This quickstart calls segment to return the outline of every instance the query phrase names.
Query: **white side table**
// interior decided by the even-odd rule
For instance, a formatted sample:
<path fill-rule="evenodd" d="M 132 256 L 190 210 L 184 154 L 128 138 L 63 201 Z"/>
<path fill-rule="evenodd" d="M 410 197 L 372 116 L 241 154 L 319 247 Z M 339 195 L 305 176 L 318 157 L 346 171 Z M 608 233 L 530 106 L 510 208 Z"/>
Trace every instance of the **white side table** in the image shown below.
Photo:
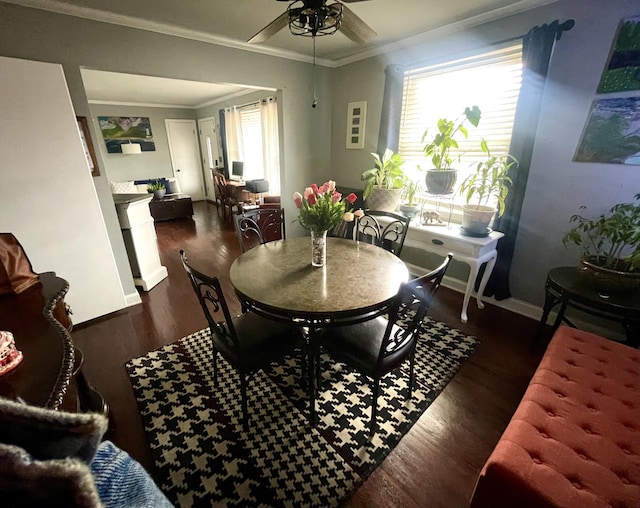
<path fill-rule="evenodd" d="M 470 266 L 470 271 L 465 290 L 461 315 L 461 321 L 465 324 L 468 320 L 467 309 L 471 295 L 475 293 L 478 308 L 483 309 L 482 295 L 494 267 L 497 256 L 496 247 L 499 239 L 503 237 L 504 233 L 493 231 L 486 237 L 479 238 L 461 235 L 459 227 L 454 226 L 450 229 L 445 226 L 417 226 L 411 225 L 405 241 L 405 246 L 418 248 L 444 256 L 450 252 L 454 254 L 454 260 L 462 261 Z M 478 292 L 474 292 L 474 284 L 480 268 L 485 263 L 487 263 L 479 288 Z"/>

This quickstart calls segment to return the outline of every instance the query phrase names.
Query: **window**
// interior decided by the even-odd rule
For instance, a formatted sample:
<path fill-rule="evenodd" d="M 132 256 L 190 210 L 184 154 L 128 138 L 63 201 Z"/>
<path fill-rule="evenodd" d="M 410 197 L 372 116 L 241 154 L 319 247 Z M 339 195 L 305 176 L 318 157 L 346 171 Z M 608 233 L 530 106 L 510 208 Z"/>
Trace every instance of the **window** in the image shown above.
<path fill-rule="evenodd" d="M 277 105 L 275 98 L 271 97 L 256 103 L 225 109 L 225 123 L 227 156 L 230 166 L 234 160 L 243 162 L 244 180 L 250 180 L 266 178 L 270 183 L 270 193 L 275 195 L 280 193 L 279 143 Z"/>
<path fill-rule="evenodd" d="M 474 162 L 484 158 L 479 143 L 484 137 L 494 155 L 508 152 L 522 76 L 522 45 L 519 41 L 486 53 L 452 61 L 406 71 L 404 77 L 403 99 L 398 151 L 406 161 L 406 170 L 412 177 L 418 177 L 417 166 L 427 170 L 431 162 L 424 157 L 422 137 L 426 129 L 432 132 L 436 127 L 438 118 L 454 119 L 459 117 L 467 106 L 478 105 L 481 111 L 481 120 L 477 128 L 467 124 L 469 135 L 468 139 L 458 136 L 459 149 L 451 152 L 455 160 L 461 159 L 453 164 L 458 171 L 457 186 L 461 183 L 472 170 Z M 459 222 L 464 201 L 456 189 L 452 198 L 453 202 L 452 222 Z"/>

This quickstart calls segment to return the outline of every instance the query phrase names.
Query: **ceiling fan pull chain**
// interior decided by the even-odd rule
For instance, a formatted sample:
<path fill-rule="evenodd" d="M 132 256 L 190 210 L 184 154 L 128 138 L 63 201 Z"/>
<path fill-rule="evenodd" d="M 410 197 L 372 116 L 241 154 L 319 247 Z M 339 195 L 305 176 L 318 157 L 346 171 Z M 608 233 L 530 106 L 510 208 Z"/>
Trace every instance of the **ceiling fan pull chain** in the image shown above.
<path fill-rule="evenodd" d="M 316 94 L 316 39 L 315 34 L 313 37 L 312 35 L 313 47 L 313 95 L 312 108 L 316 108 L 318 100 Z"/>

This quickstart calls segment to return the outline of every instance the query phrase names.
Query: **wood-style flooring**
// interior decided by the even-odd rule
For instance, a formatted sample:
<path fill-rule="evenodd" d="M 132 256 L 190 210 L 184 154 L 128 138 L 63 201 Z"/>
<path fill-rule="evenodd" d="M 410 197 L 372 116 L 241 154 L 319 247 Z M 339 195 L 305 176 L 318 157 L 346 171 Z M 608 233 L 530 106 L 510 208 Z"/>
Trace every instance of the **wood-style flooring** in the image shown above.
<path fill-rule="evenodd" d="M 345 504 L 351 507 L 381 507 L 385 506 L 458 508 L 467 506 L 478 474 L 513 413 L 539 361 L 541 353 L 531 355 L 527 348 L 538 323 L 489 304 L 479 311 L 472 300 L 469 307 L 469 323 L 460 323 L 460 312 L 463 295 L 443 287 L 438 294 L 437 302 L 430 312 L 431 317 L 479 338 L 482 343 L 441 394 L 380 466 Z M 205 327 L 206 322 L 179 259 L 179 250 L 184 248 L 195 267 L 219 276 L 234 313 L 241 310 L 228 279 L 229 267 L 240 251 L 232 223 L 223 223 L 215 205 L 200 201 L 194 205 L 194 218 L 155 223 L 161 260 L 170 276 L 148 292 L 141 292 L 142 303 L 76 327 L 72 335 L 77 346 L 84 352 L 84 375 L 106 399 L 111 407 L 111 424 L 107 437 L 129 453 L 154 475 L 154 466 L 125 367 L 126 362 Z"/>

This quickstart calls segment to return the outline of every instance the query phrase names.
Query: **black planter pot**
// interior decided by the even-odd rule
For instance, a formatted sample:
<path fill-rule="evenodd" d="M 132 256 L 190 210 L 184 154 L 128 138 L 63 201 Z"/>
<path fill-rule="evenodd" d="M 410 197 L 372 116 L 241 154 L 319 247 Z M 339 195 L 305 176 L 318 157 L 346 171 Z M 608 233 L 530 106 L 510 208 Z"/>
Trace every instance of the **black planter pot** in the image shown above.
<path fill-rule="evenodd" d="M 640 273 L 625 271 L 624 262 L 619 262 L 624 266 L 617 266 L 618 270 L 611 269 L 600 266 L 603 262 L 595 256 L 590 256 L 581 260 L 577 268 L 580 275 L 585 283 L 597 290 L 607 293 L 617 293 L 635 291 L 640 287 Z"/>
<path fill-rule="evenodd" d="M 431 194 L 441 195 L 442 194 L 449 194 L 453 191 L 457 178 L 457 170 L 453 169 L 445 170 L 439 170 L 431 169 L 426 171 L 425 180 L 427 191 Z"/>

